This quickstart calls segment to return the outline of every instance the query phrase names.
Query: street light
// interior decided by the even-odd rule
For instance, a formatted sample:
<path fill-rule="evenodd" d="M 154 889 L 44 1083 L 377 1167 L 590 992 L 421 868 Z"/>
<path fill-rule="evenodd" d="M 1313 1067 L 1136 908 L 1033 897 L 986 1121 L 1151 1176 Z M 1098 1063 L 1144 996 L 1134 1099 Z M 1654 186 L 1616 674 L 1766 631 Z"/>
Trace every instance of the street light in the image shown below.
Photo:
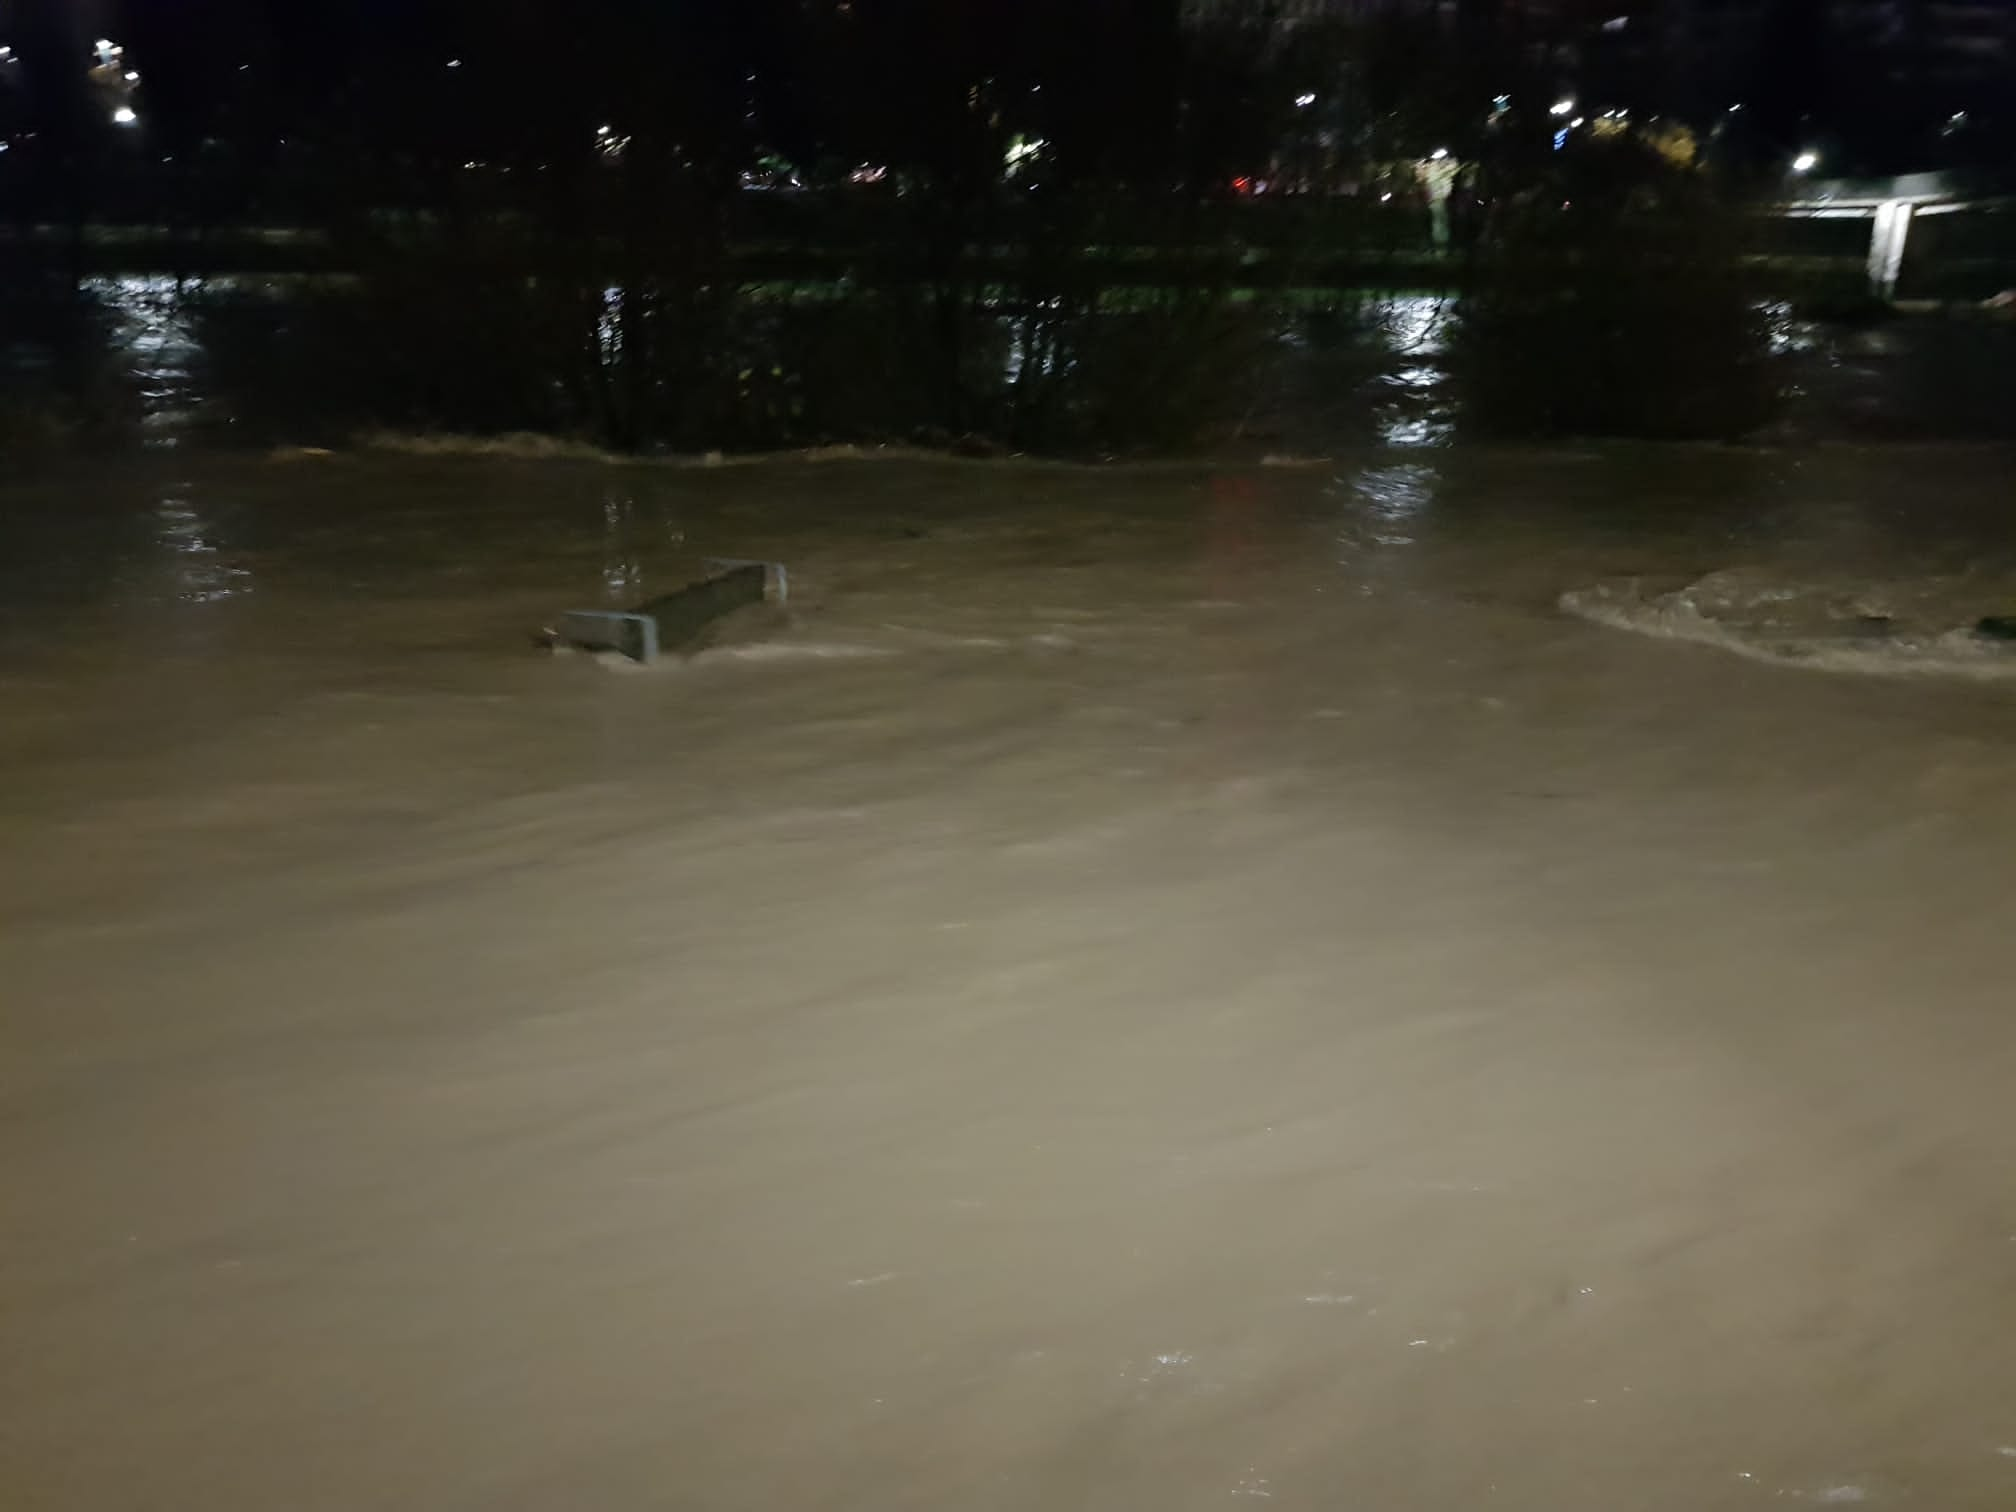
<path fill-rule="evenodd" d="M 138 123 L 137 113 L 129 106 L 120 106 L 113 111 L 111 118 L 114 124 L 130 127 Z"/>
<path fill-rule="evenodd" d="M 1807 174 L 1819 165 L 1820 160 L 1819 153 L 1809 149 L 1801 152 L 1794 158 L 1791 166 L 1793 174 Z"/>
<path fill-rule="evenodd" d="M 1550 108 L 1550 114 L 1557 117 L 1572 115 L 1577 103 L 1573 97 L 1565 97 L 1556 101 Z"/>

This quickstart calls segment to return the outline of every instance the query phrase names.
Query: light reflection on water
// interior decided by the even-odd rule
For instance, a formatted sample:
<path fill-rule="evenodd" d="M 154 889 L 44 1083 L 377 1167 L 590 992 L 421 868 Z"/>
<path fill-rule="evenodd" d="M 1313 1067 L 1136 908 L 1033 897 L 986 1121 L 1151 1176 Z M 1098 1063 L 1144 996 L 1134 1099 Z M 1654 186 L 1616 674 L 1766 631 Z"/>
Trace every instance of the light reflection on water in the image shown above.
<path fill-rule="evenodd" d="M 1436 468 L 1416 463 L 1397 463 L 1392 465 L 1367 467 L 1351 477 L 1349 515 L 1339 537 L 1342 559 L 1348 561 L 1387 548 L 1411 546 L 1417 541 L 1416 530 L 1433 505 L 1441 478 Z"/>
<path fill-rule="evenodd" d="M 1451 441 L 1455 431 L 1453 408 L 1442 394 L 1447 375 L 1445 360 L 1454 302 L 1435 295 L 1401 295 L 1389 299 L 1381 309 L 1377 332 L 1398 363 L 1383 376 L 1375 402 L 1377 438 L 1386 445 L 1405 448 L 1442 445 Z"/>
<path fill-rule="evenodd" d="M 635 545 L 637 507 L 634 498 L 626 492 L 611 490 L 605 493 L 602 504 L 604 561 L 602 573 L 604 588 L 613 600 L 632 595 L 642 585 L 643 567 Z"/>
<path fill-rule="evenodd" d="M 1020 380 L 1025 367 L 1030 359 L 1026 324 L 1018 319 L 1006 322 L 1007 338 L 1004 349 L 1002 371 L 1004 382 L 1012 387 Z"/>
<path fill-rule="evenodd" d="M 1398 522 L 1411 519 L 1425 511 L 1433 501 L 1438 475 L 1434 468 L 1416 463 L 1400 463 L 1365 469 L 1354 478 L 1354 491 L 1372 516 L 1385 521 Z"/>
<path fill-rule="evenodd" d="M 114 352 L 124 363 L 139 400 L 143 443 L 151 448 L 167 449 L 179 445 L 201 400 L 195 369 L 202 350 L 182 309 L 179 284 L 171 275 L 127 275 L 87 279 L 83 286 L 111 316 L 109 339 Z"/>
<path fill-rule="evenodd" d="M 251 570 L 224 560 L 191 499 L 181 494 L 164 495 L 154 507 L 155 537 L 175 586 L 175 597 L 186 603 L 211 603 L 247 594 L 253 587 Z"/>
<path fill-rule="evenodd" d="M 1379 429 L 1379 439 L 1385 444 L 1397 447 L 1419 447 L 1445 444 L 1452 438 L 1454 430 L 1453 422 L 1446 418 L 1431 416 L 1403 415 L 1390 412 L 1382 416 Z"/>
<path fill-rule="evenodd" d="M 1384 303 L 1379 324 L 1381 331 L 1396 353 L 1434 357 L 1445 353 L 1454 307 L 1452 300 L 1436 295 L 1396 295 Z"/>
<path fill-rule="evenodd" d="M 623 339 L 619 317 L 622 309 L 624 290 L 620 287 L 608 287 L 603 290 L 601 306 L 597 319 L 597 337 L 600 356 L 605 363 L 616 361 L 622 353 Z"/>
<path fill-rule="evenodd" d="M 1758 306 L 1758 312 L 1765 323 L 1772 355 L 1779 357 L 1811 351 L 1818 345 L 1812 324 L 1795 320 L 1793 306 L 1787 301 L 1765 301 Z"/>

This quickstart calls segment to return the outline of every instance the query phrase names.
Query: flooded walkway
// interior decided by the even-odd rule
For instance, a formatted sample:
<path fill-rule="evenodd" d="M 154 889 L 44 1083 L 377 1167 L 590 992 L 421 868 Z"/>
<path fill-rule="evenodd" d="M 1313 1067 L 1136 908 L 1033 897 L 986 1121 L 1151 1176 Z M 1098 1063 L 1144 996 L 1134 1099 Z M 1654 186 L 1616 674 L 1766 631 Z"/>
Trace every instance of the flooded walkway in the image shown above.
<path fill-rule="evenodd" d="M 1617 579 L 1675 587 L 1739 569 L 1767 582 L 1939 586 L 1952 615 L 1988 611 L 2009 570 L 2006 453 L 1379 452 L 1306 471 L 783 464 L 701 471 L 445 461 L 149 462 L 0 493 L 0 1054 L 8 1203 L 0 1224 L 0 1486 L 20 1509 L 694 1508 L 1376 1507 L 1675 1512 L 1837 1502 L 1983 1512 L 2016 1504 L 2016 1139 L 2013 689 L 1937 675 L 1834 676 L 1586 623 L 1556 607 L 1563 593 Z M 797 604 L 787 631 L 646 673 L 533 654 L 528 635 L 559 609 L 647 598 L 715 554 L 786 558 Z"/>

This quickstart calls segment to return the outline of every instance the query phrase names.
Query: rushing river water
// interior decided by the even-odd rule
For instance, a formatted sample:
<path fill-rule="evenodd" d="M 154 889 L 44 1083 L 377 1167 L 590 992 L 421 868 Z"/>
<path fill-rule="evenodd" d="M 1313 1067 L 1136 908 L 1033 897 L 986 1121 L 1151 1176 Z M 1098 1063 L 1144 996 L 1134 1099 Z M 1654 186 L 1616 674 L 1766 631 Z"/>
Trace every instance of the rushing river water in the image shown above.
<path fill-rule="evenodd" d="M 8 1204 L 0 1225 L 0 1486 L 21 1509 L 1289 1507 L 1678 1512 L 1846 1502 L 1964 1512 L 2016 1505 L 2016 1118 L 2016 933 L 2008 898 L 2016 687 L 1979 674 L 2000 650 L 1940 636 L 2016 605 L 2008 452 L 1917 449 L 1377 450 L 1313 468 L 786 463 L 702 469 L 364 457 L 282 463 L 165 453 L 0 489 L 0 1014 Z M 639 671 L 530 649 L 554 612 L 661 592 L 714 554 L 786 559 L 792 622 L 747 628 L 696 660 Z M 1597 594 L 1636 635 L 1563 612 Z"/>

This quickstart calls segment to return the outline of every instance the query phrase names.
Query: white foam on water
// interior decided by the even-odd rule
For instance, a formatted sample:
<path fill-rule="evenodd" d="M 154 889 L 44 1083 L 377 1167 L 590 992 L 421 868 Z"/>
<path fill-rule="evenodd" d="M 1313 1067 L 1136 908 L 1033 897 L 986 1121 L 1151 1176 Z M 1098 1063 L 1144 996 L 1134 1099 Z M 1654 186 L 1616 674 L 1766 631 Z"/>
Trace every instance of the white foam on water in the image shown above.
<path fill-rule="evenodd" d="M 713 648 L 700 653 L 695 659 L 702 661 L 732 660 L 754 662 L 880 659 L 900 655 L 894 648 L 852 642 L 782 641 Z"/>
<path fill-rule="evenodd" d="M 1815 583 L 1737 568 L 1710 574 L 1678 589 L 1657 592 L 1638 579 L 1615 580 L 1563 593 L 1558 604 L 1564 611 L 1591 622 L 1654 638 L 1711 646 L 1755 661 L 1833 672 L 1886 676 L 1934 676 L 1982 682 L 2016 682 L 2016 646 L 1977 634 L 1971 626 L 1981 610 L 1967 611 L 1968 587 L 1946 579 L 1894 584 L 1867 582 Z M 1975 603 L 2001 602 L 1985 584 L 1972 593 Z"/>

